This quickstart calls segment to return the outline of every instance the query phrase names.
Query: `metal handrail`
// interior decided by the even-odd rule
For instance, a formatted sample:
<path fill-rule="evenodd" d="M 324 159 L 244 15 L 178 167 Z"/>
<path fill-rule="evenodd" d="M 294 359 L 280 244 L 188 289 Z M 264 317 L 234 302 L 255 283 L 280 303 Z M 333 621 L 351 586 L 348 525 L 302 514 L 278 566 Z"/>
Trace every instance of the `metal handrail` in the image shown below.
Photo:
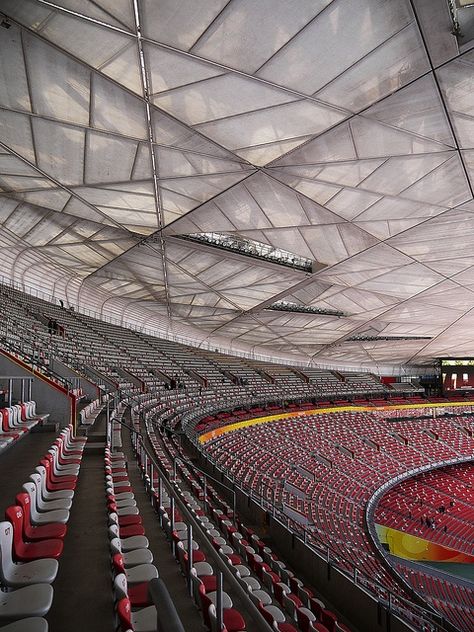
<path fill-rule="evenodd" d="M 73 382 L 67 378 L 61 376 L 44 364 L 39 363 L 36 359 L 25 352 L 23 348 L 19 350 L 14 344 L 4 336 L 0 334 L 0 345 L 9 352 L 17 356 L 33 371 L 37 371 L 43 374 L 47 377 L 50 378 L 68 391 L 72 391 L 75 387 Z"/>
<path fill-rule="evenodd" d="M 441 618 L 439 614 L 416 604 L 402 596 L 394 593 L 386 586 L 369 577 L 349 562 L 346 563 L 351 567 L 351 572 L 341 565 L 336 551 L 314 533 L 308 530 L 301 524 L 293 520 L 278 510 L 274 501 L 270 501 L 262 495 L 233 479 L 236 487 L 245 494 L 247 494 L 263 509 L 271 512 L 274 519 L 323 560 L 334 567 L 357 586 L 367 591 L 378 600 L 380 600 L 380 594 L 387 594 L 386 604 L 393 613 L 402 616 L 408 623 L 412 623 L 396 605 L 397 601 L 406 605 L 407 611 L 430 625 L 436 625 L 436 630 L 440 632 L 452 632 L 452 628 L 431 620 L 437 617 Z M 210 462 L 227 477 L 232 478 L 219 465 L 206 456 Z M 430 615 L 425 618 L 424 613 Z M 318 542 L 321 548 L 316 547 Z M 390 571 L 396 573 L 391 567 Z M 414 592 L 412 588 L 409 592 Z"/>
<path fill-rule="evenodd" d="M 212 459 L 206 453 L 205 458 L 212 464 L 225 476 L 232 481 L 235 487 L 244 493 L 248 494 L 265 510 L 271 510 L 274 518 L 278 522 L 322 559 L 331 564 L 340 572 L 357 586 L 367 592 L 380 601 L 380 595 L 386 595 L 385 604 L 390 611 L 411 623 L 410 618 L 404 611 L 397 607 L 397 603 L 406 604 L 406 609 L 409 614 L 431 626 L 436 625 L 436 630 L 449 632 L 437 622 L 433 622 L 434 613 L 415 604 L 402 596 L 391 592 L 389 588 L 368 577 L 354 566 L 350 572 L 340 564 L 336 552 L 324 542 L 320 541 L 321 548 L 317 549 L 314 540 L 320 539 L 313 533 L 308 531 L 301 525 L 297 524 L 277 510 L 273 496 L 273 502 L 269 502 L 267 498 L 250 490 L 224 470 Z M 202 447 L 197 440 L 197 436 L 195 432 L 192 442 L 199 452 L 203 453 Z M 202 411 L 192 414 L 193 418 L 206 416 Z M 192 438 L 186 433 L 189 439 Z"/>
<path fill-rule="evenodd" d="M 474 461 L 473 456 L 441 460 L 436 463 L 417 467 L 391 478 L 380 486 L 371 496 L 367 502 L 364 517 L 365 524 L 370 537 L 384 564 L 390 571 L 396 575 L 402 585 L 420 601 L 424 601 L 424 596 L 416 591 L 402 575 L 390 564 L 389 557 L 379 540 L 374 525 L 374 517 L 376 508 L 382 496 L 391 489 L 402 482 L 415 476 L 441 468 L 457 465 Z M 433 608 L 428 604 L 434 615 L 442 619 L 444 627 L 453 632 L 457 632 L 457 628 L 447 621 Z"/>
<path fill-rule="evenodd" d="M 367 576 L 349 562 L 346 563 L 351 567 L 351 573 L 339 563 L 337 551 L 319 538 L 316 534 L 306 529 L 303 525 L 292 520 L 277 509 L 274 498 L 274 493 L 272 496 L 273 500 L 269 500 L 263 494 L 249 488 L 227 472 L 213 459 L 206 453 L 196 436 L 192 439 L 188 437 L 199 452 L 228 479 L 233 481 L 234 486 L 251 497 L 265 511 L 271 511 L 273 518 L 277 521 L 322 559 L 333 565 L 344 575 L 360 587 L 361 580 L 365 580 L 362 587 L 378 599 L 379 594 L 388 594 L 387 604 L 390 610 L 406 619 L 406 615 L 395 606 L 397 602 L 406 604 L 407 610 L 427 623 L 434 626 L 441 632 L 453 632 L 449 622 L 447 627 L 436 619 L 441 619 L 441 615 L 434 611 L 424 608 L 393 592 L 387 587 L 381 584 L 372 578 Z M 393 479 L 395 485 L 398 479 L 402 480 L 404 476 L 400 475 Z M 394 573 L 398 580 L 398 575 L 391 566 L 389 571 Z M 409 593 L 416 594 L 409 584 Z M 464 462 L 466 458 L 454 462 Z M 318 542 L 321 548 L 316 548 Z M 426 471 L 426 469 L 421 468 L 420 471 Z M 418 468 L 412 472 L 417 473 Z M 406 582 L 402 581 L 404 587 Z"/>
<path fill-rule="evenodd" d="M 149 583 L 149 594 L 157 612 L 157 621 L 156 626 L 157 632 L 185 632 L 185 629 L 180 619 L 175 606 L 170 597 L 169 593 L 163 580 L 159 578 L 154 578 Z"/>
<path fill-rule="evenodd" d="M 150 493 L 157 491 L 153 488 L 155 472 L 157 475 L 161 485 L 165 488 L 167 493 L 173 500 L 174 506 L 178 507 L 182 515 L 191 526 L 194 532 L 198 533 L 202 540 L 209 543 L 209 554 L 213 561 L 234 591 L 245 604 L 246 609 L 250 612 L 254 621 L 261 632 L 268 632 L 271 628 L 252 601 L 248 599 L 248 593 L 244 590 L 230 570 L 228 565 L 211 546 L 207 535 L 196 517 L 181 498 L 178 485 L 170 481 L 152 453 L 145 445 L 144 435 L 121 420 L 113 417 L 109 421 L 115 421 L 126 427 L 137 440 L 132 442 L 136 451 L 140 454 L 145 465 L 146 474 L 150 482 Z M 149 467 L 150 474 L 146 473 Z M 161 503 L 161 497 L 159 493 L 159 500 Z M 173 521 L 174 516 L 171 511 Z"/>
<path fill-rule="evenodd" d="M 233 509 L 233 515 L 235 521 L 236 509 L 236 494 L 234 489 L 226 485 L 196 465 L 190 460 L 183 456 L 173 457 L 169 456 L 173 459 L 173 469 L 174 481 L 177 477 L 177 463 L 180 462 L 200 473 L 204 478 L 204 486 L 206 486 L 206 481 L 210 480 L 227 490 L 232 495 Z M 143 433 L 130 426 L 118 418 L 111 418 L 110 421 L 116 421 L 129 430 L 140 437 L 143 441 L 147 438 Z M 137 413 L 145 425 L 147 422 L 141 410 Z M 132 395 L 126 397 L 137 402 L 137 399 Z M 206 504 L 206 491 L 204 488 L 204 501 Z"/>

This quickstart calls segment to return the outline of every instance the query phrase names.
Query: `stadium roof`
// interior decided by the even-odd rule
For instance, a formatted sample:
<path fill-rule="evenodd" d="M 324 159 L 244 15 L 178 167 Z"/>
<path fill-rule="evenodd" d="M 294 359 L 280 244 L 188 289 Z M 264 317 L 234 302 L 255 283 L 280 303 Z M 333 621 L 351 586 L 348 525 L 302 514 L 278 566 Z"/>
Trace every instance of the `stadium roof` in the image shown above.
<path fill-rule="evenodd" d="M 211 347 L 293 362 L 389 371 L 391 367 L 430 364 L 435 356 L 474 356 L 474 52 L 463 30 L 456 35 L 447 0 L 81 0 L 0 0 L 0 10 L 6 18 L 0 28 L 0 237 L 3 279 L 56 296 L 103 315 Z"/>

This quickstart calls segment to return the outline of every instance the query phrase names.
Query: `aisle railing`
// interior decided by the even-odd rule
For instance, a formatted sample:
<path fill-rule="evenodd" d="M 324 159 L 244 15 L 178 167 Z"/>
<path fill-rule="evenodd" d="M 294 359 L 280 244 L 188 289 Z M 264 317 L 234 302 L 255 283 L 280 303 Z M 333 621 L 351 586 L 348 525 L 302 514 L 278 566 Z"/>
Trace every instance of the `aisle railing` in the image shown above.
<path fill-rule="evenodd" d="M 317 533 L 284 513 L 283 507 L 279 507 L 275 499 L 275 488 L 265 483 L 260 484 L 258 490 L 252 489 L 234 477 L 210 456 L 199 442 L 196 433 L 191 432 L 188 437 L 202 456 L 232 484 L 234 488 L 249 496 L 260 507 L 271 514 L 272 518 L 287 530 L 293 536 L 297 538 L 330 566 L 335 568 L 359 587 L 368 592 L 390 612 L 399 616 L 411 625 L 417 625 L 417 629 L 429 632 L 456 632 L 456 628 L 433 609 L 423 607 L 395 592 L 367 575 L 348 560 L 343 560 L 336 548 L 320 538 Z M 369 501 L 366 512 L 366 520 L 369 524 L 379 494 L 407 477 L 403 474 L 393 478 L 380 487 Z M 440 462 L 432 466 L 413 468 L 407 476 L 411 476 L 424 471 L 473 459 L 469 457 L 460 459 Z M 422 597 L 413 589 L 411 585 L 390 566 L 389 571 L 402 585 L 407 593 L 422 602 Z M 200 415 L 196 413 L 190 416 L 194 420 Z"/>
<path fill-rule="evenodd" d="M 180 488 L 177 482 L 170 479 L 146 445 L 146 436 L 120 418 L 107 414 L 107 437 L 112 434 L 111 427 L 113 422 L 118 423 L 130 432 L 133 448 L 143 469 L 142 473 L 147 491 L 150 497 L 151 503 L 158 514 L 160 526 L 164 527 L 163 520 L 163 513 L 159 511 L 165 498 L 170 500 L 169 517 L 171 524 L 170 530 L 174 531 L 175 513 L 177 508 L 188 526 L 187 537 L 188 568 L 186 578 L 191 595 L 192 583 L 190 571 L 193 565 L 192 546 L 193 534 L 199 534 L 201 542 L 207 542 L 206 555 L 219 570 L 216 574 L 218 579 L 217 586 L 218 597 L 216 609 L 218 620 L 222 628 L 223 616 L 222 607 L 223 579 L 245 604 L 246 610 L 250 613 L 256 630 L 260 632 L 269 632 L 270 628 L 268 624 L 252 601 L 248 599 L 248 594 L 240 584 L 226 563 L 211 545 L 209 538 L 195 514 L 191 511 L 183 500 Z M 158 626 L 158 630 L 166 630 L 165 622 L 161 621 L 162 627 Z M 120 399 L 116 398 L 113 406 L 114 410 Z"/>

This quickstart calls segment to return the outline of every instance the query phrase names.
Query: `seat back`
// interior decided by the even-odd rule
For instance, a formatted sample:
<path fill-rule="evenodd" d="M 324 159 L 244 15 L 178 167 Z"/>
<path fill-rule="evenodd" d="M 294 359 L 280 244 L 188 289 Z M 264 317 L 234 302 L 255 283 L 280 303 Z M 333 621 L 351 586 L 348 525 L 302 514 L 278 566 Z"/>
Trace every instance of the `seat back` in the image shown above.
<path fill-rule="evenodd" d="M 125 570 L 123 557 L 121 553 L 117 553 L 113 556 L 112 560 L 114 568 L 116 573 L 125 573 Z"/>
<path fill-rule="evenodd" d="M 310 628 L 310 622 L 314 622 L 317 620 L 315 615 L 308 608 L 304 607 L 299 607 L 296 611 L 298 625 L 302 632 L 309 632 Z"/>
<path fill-rule="evenodd" d="M 52 456 L 53 460 L 52 462 L 53 464 L 53 471 L 56 471 L 56 466 L 58 462 L 59 457 L 59 453 L 57 445 L 52 444 L 48 451 L 48 453 Z"/>
<path fill-rule="evenodd" d="M 1 559 L 0 570 L 2 579 L 4 583 L 8 583 L 11 573 L 14 568 L 14 563 L 12 557 L 13 535 L 13 525 L 9 522 L 5 521 L 0 523 L 0 555 Z"/>
<path fill-rule="evenodd" d="M 283 605 L 283 595 L 286 593 L 292 592 L 289 586 L 283 582 L 279 582 L 275 584 L 274 585 L 274 593 L 275 597 L 280 604 Z"/>
<path fill-rule="evenodd" d="M 31 419 L 32 415 L 31 413 L 32 407 L 32 403 L 29 401 L 25 401 L 22 405 L 23 409 L 24 419 L 27 420 Z"/>
<path fill-rule="evenodd" d="M 17 422 L 17 415 L 16 410 L 14 406 L 12 406 L 8 408 L 9 414 L 9 423 L 10 427 L 14 428 Z"/>
<path fill-rule="evenodd" d="M 114 591 L 116 600 L 119 601 L 124 598 L 128 598 L 128 586 L 127 579 L 125 573 L 120 573 L 115 576 L 114 582 Z"/>
<path fill-rule="evenodd" d="M 118 602 L 117 607 L 117 612 L 119 619 L 122 632 L 125 632 L 131 629 L 133 630 L 131 619 L 131 606 L 129 598 L 123 598 Z"/>
<path fill-rule="evenodd" d="M 2 428 L 4 432 L 9 432 L 11 429 L 9 424 L 9 420 L 10 416 L 8 408 L 4 408 L 0 411 L 2 414 Z"/>
<path fill-rule="evenodd" d="M 262 578 L 263 584 L 267 590 L 271 593 L 275 592 L 274 591 L 274 583 L 273 578 L 269 571 L 267 571 L 264 567 L 262 570 Z"/>
<path fill-rule="evenodd" d="M 33 416 L 32 412 L 33 408 L 33 405 L 31 401 L 26 401 L 24 404 L 25 408 L 24 409 L 25 415 L 25 419 L 28 420 L 32 418 Z"/>
<path fill-rule="evenodd" d="M 12 407 L 8 407 L 4 410 L 6 410 L 8 414 L 8 424 L 10 428 L 13 428 L 15 424 L 15 417 L 14 412 Z"/>
<path fill-rule="evenodd" d="M 248 590 L 249 598 L 257 608 L 258 607 L 261 602 L 259 597 L 258 594 L 255 594 L 252 589 L 250 589 Z"/>
<path fill-rule="evenodd" d="M 40 466 L 44 468 L 46 473 L 47 479 L 47 483 L 51 483 L 51 464 L 49 460 L 46 458 L 44 458 L 40 460 Z"/>
<path fill-rule="evenodd" d="M 263 617 L 272 628 L 274 627 L 275 619 L 271 613 L 265 609 L 262 603 L 258 602 L 257 606 L 259 610 Z"/>
<path fill-rule="evenodd" d="M 204 562 L 198 562 L 194 564 L 194 567 L 199 577 L 202 576 L 210 576 L 214 575 L 214 570 L 212 566 L 207 562 L 203 561 Z"/>
<path fill-rule="evenodd" d="M 122 547 L 120 538 L 116 537 L 110 540 L 110 545 L 112 552 L 113 555 L 118 554 L 116 553 L 122 554 Z"/>
<path fill-rule="evenodd" d="M 61 471 L 59 467 L 58 468 L 59 462 L 59 457 L 58 450 L 57 446 L 53 445 L 48 451 L 48 453 L 44 456 L 50 461 L 51 467 L 51 472 L 56 476 L 61 476 Z"/>
<path fill-rule="evenodd" d="M 61 458 L 66 458 L 65 449 L 65 439 L 63 436 L 59 436 L 56 440 L 53 445 L 57 445 L 58 453 Z"/>
<path fill-rule="evenodd" d="M 119 538 L 119 529 L 117 524 L 111 524 L 109 527 L 109 536 L 111 539 L 115 538 Z"/>
<path fill-rule="evenodd" d="M 321 615 L 322 611 L 325 607 L 325 603 L 314 597 L 310 599 L 310 607 L 311 611 L 315 614 L 318 619 L 321 619 Z"/>
<path fill-rule="evenodd" d="M 41 476 L 37 473 L 33 473 L 29 476 L 31 480 L 35 486 L 36 490 L 36 502 L 38 509 L 43 509 L 44 505 L 42 497 L 41 482 Z"/>
<path fill-rule="evenodd" d="M 188 559 L 188 555 L 183 546 L 182 542 L 180 540 L 176 545 L 176 549 L 175 554 L 181 567 L 181 570 L 184 575 L 187 576 L 188 570 L 187 571 Z"/>
<path fill-rule="evenodd" d="M 20 547 L 23 543 L 23 526 L 24 518 L 23 511 L 21 507 L 22 506 L 14 505 L 7 508 L 5 512 L 5 519 L 9 521 L 12 525 L 13 529 L 13 549 L 15 557 L 17 557 Z"/>
<path fill-rule="evenodd" d="M 45 497 L 47 490 L 47 471 L 45 467 L 41 465 L 35 468 L 35 472 L 39 475 L 40 479 L 42 496 Z"/>
<path fill-rule="evenodd" d="M 19 404 L 17 404 L 13 406 L 15 418 L 15 423 L 21 423 L 22 415 L 22 406 Z"/>
<path fill-rule="evenodd" d="M 36 491 L 36 485 L 32 482 L 24 483 L 23 488 L 28 495 L 30 500 L 30 519 L 34 523 L 38 521 L 39 517 L 37 506 Z"/>
<path fill-rule="evenodd" d="M 290 598 L 295 596 L 291 593 L 283 593 L 282 600 L 282 604 L 287 613 L 289 613 L 291 617 L 295 618 L 295 611 L 296 607 L 301 605 L 301 602 L 296 604 L 294 599 Z"/>
<path fill-rule="evenodd" d="M 26 536 L 26 531 L 31 528 L 30 515 L 30 498 L 27 492 L 22 492 L 16 495 L 15 502 L 21 507 L 23 514 L 23 521 L 22 525 L 23 533 L 23 538 L 28 539 Z"/>
<path fill-rule="evenodd" d="M 294 576 L 289 578 L 289 583 L 291 590 L 294 594 L 298 594 L 300 586 L 301 587 L 303 587 L 303 582 L 298 578 Z"/>

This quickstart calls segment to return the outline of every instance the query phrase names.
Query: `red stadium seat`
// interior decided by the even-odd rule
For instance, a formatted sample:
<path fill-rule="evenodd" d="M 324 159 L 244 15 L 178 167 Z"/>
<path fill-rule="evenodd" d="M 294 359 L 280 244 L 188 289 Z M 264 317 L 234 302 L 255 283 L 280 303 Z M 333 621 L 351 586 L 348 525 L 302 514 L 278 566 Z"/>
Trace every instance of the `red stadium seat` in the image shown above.
<path fill-rule="evenodd" d="M 30 500 L 29 496 L 25 491 L 16 496 L 16 501 L 23 511 L 23 536 L 26 541 L 36 541 L 54 538 L 64 538 L 67 531 L 67 525 L 60 523 L 52 523 L 36 526 L 31 525 L 30 518 Z"/>
<path fill-rule="evenodd" d="M 17 561 L 24 562 L 44 558 L 59 558 L 63 549 L 63 543 L 61 539 L 47 539 L 31 543 L 23 541 L 23 530 L 24 516 L 22 508 L 17 505 L 8 507 L 5 513 L 6 520 L 10 521 L 13 527 L 13 558 Z"/>

